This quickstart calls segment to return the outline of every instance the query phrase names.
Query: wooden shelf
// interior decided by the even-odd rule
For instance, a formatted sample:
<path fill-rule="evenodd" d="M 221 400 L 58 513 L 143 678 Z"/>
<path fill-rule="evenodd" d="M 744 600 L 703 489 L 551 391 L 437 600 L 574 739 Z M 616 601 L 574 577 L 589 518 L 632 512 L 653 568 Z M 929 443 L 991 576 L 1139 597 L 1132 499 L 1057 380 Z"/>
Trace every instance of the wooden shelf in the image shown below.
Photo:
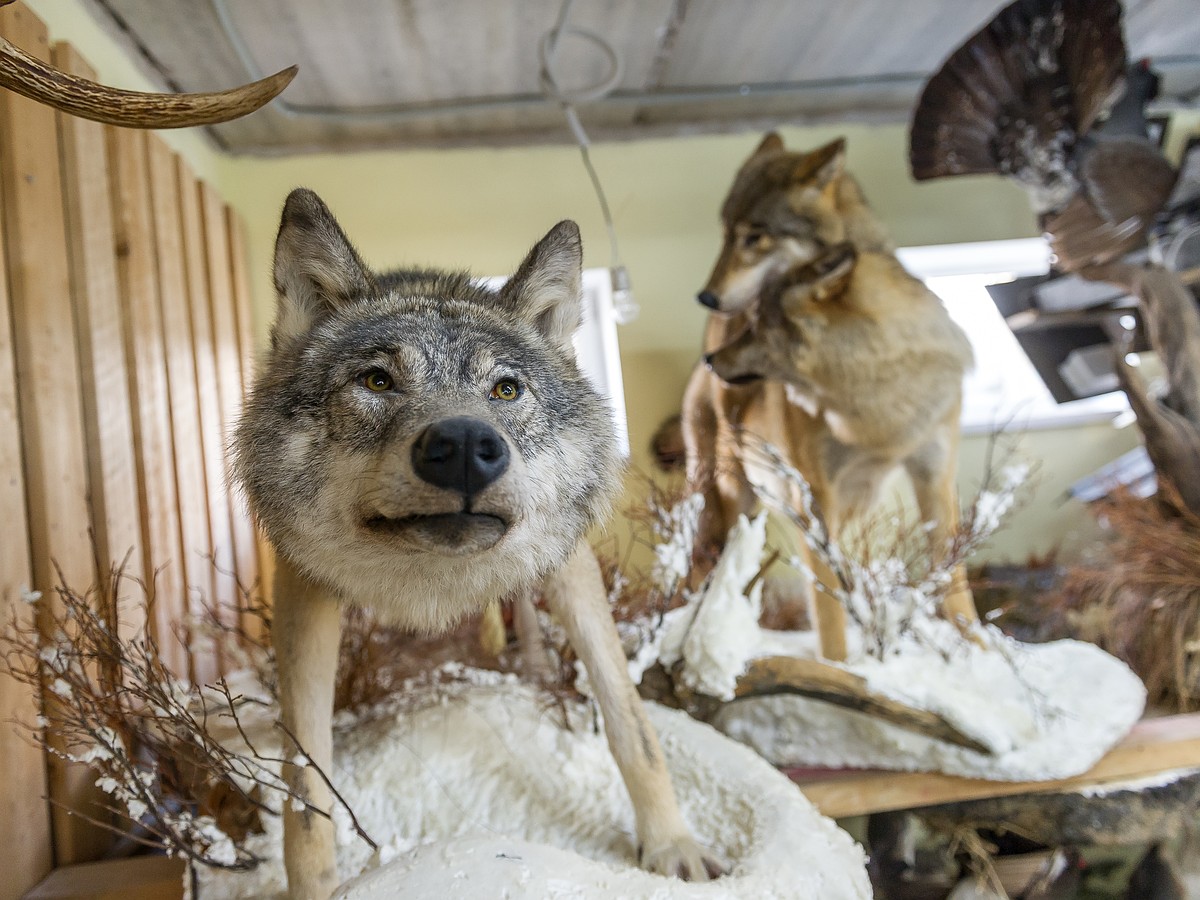
<path fill-rule="evenodd" d="M 810 770 L 785 770 L 823 814 L 835 818 L 1003 796 L 1071 791 L 1139 778 L 1177 769 L 1200 768 L 1200 713 L 1144 720 L 1136 725 L 1129 735 L 1087 772 L 1072 778 L 1041 782 L 1000 782 L 930 773 L 885 772 L 876 770 L 831 773 L 816 775 Z"/>

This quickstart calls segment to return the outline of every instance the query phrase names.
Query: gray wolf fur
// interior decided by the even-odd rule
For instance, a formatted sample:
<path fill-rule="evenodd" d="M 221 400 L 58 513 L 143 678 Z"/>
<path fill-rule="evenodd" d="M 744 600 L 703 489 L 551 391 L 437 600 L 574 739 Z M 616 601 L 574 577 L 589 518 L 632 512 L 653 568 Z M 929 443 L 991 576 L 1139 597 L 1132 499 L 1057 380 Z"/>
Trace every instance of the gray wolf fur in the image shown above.
<path fill-rule="evenodd" d="M 331 712 L 341 604 L 367 605 L 395 624 L 426 632 L 441 630 L 495 602 L 540 587 L 586 667 L 604 715 L 608 739 L 634 803 L 641 863 L 653 871 L 701 880 L 718 870 L 691 839 L 678 810 L 658 743 L 630 681 L 596 563 L 583 534 L 606 513 L 619 484 L 620 463 L 605 405 L 576 367 L 571 338 L 580 321 L 581 240 L 575 223 L 561 222 L 538 243 L 499 292 L 483 287 L 465 274 L 434 271 L 374 273 L 366 267 L 327 208 L 313 192 L 297 189 L 286 200 L 273 264 L 278 303 L 271 343 L 235 438 L 235 471 L 255 516 L 278 552 L 273 633 L 283 719 L 317 766 L 328 770 L 331 760 Z M 332 827 L 327 819 L 285 807 L 285 860 L 291 897 L 325 899 L 337 885 Z M 328 809 L 329 792 L 311 767 L 287 765 L 284 776 L 315 808 Z"/>
<path fill-rule="evenodd" d="M 841 139 L 808 153 L 789 152 L 774 133 L 768 134 L 740 169 L 721 210 L 725 241 L 699 301 L 711 310 L 703 344 L 706 357 L 692 373 L 684 399 L 683 421 L 689 483 L 706 498 L 697 541 L 696 559 L 712 560 L 738 515 L 753 510 L 759 494 L 793 503 L 797 501 L 754 451 L 760 440 L 775 445 L 809 482 L 819 511 L 832 535 L 874 504 L 885 476 L 900 466 L 910 475 L 923 521 L 932 521 L 931 550 L 942 553 L 959 522 L 955 486 L 962 376 L 971 363 L 969 344 L 936 297 L 898 263 L 888 234 L 867 205 L 856 182 L 844 171 L 845 149 Z M 837 602 L 806 585 L 804 591 L 827 658 L 845 658 L 844 613 Z M 959 570 L 944 605 L 956 622 L 976 618 L 963 571 Z M 795 628 L 804 611 L 776 595 L 775 609 L 767 609 L 771 624 Z"/>

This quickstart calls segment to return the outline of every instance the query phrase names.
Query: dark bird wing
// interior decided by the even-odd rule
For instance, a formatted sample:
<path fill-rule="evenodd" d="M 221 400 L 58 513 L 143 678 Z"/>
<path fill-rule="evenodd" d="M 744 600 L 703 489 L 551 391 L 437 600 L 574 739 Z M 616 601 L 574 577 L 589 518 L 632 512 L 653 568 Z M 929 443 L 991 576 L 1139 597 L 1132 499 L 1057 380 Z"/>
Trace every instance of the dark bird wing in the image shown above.
<path fill-rule="evenodd" d="M 1147 141 L 1133 138 L 1099 140 L 1091 143 L 1085 154 L 1080 154 L 1079 177 L 1092 203 L 1103 218 L 1116 226 L 1136 223 L 1139 233 L 1150 224 L 1169 199 L 1177 177 L 1176 169 Z"/>
<path fill-rule="evenodd" d="M 939 71 L 926 83 L 914 112 L 910 135 L 910 166 L 916 180 L 964 174 L 999 173 L 1015 177 L 1035 193 L 1035 207 L 1044 212 L 1061 206 L 1079 186 L 1072 171 L 1071 154 L 1079 135 L 1089 130 L 1120 89 L 1126 60 L 1119 0 L 1018 0 L 1008 6 L 948 58 Z"/>

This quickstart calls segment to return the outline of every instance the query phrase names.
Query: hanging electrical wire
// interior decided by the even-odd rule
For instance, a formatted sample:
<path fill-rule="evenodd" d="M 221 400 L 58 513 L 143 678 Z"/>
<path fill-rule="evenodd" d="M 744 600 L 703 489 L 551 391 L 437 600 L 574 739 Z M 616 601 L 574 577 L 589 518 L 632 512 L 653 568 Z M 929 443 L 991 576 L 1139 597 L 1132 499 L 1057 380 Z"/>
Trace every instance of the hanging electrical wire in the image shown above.
<path fill-rule="evenodd" d="M 640 310 L 633 296 L 628 271 L 621 260 L 616 232 L 610 209 L 601 181 L 590 157 L 590 141 L 576 110 L 576 104 L 598 101 L 610 94 L 621 81 L 622 65 L 620 56 L 613 46 L 595 32 L 567 24 L 574 0 L 563 0 L 555 25 L 539 41 L 539 82 L 546 97 L 559 105 L 579 148 L 583 163 L 597 197 L 610 243 L 610 274 L 615 318 L 618 323 L 625 324 L 636 318 Z M 607 72 L 593 84 L 567 89 L 560 85 L 553 69 L 561 39 L 568 35 L 589 42 L 602 53 L 607 63 Z"/>

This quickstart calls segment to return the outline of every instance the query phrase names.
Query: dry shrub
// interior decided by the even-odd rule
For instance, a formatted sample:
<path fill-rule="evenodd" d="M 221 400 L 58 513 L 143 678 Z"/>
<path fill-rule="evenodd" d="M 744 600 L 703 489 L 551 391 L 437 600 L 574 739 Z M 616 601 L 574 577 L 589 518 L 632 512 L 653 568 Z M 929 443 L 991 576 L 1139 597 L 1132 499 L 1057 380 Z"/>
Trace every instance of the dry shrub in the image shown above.
<path fill-rule="evenodd" d="M 1128 663 L 1146 684 L 1150 702 L 1184 711 L 1200 710 L 1200 517 L 1184 508 L 1169 487 L 1160 483 L 1159 495 L 1143 500 L 1123 491 L 1095 504 L 1098 516 L 1110 537 L 1088 560 L 1068 570 L 1060 595 L 1052 601 L 1066 628 L 1082 639 L 1091 641 Z"/>

